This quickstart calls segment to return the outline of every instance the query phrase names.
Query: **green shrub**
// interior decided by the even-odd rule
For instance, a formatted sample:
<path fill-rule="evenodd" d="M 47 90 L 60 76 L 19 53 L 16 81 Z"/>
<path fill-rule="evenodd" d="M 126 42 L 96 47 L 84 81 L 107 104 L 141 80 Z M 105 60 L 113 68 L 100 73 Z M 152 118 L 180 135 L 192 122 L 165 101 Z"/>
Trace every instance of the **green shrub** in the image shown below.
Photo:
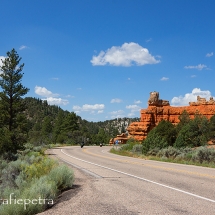
<path fill-rule="evenodd" d="M 138 154 L 142 153 L 142 144 L 135 144 L 132 149 L 132 152 L 135 153 L 140 153 Z"/>
<path fill-rule="evenodd" d="M 192 160 L 196 162 L 202 163 L 204 162 L 211 163 L 215 163 L 215 150 L 214 148 L 200 147 L 198 148 L 194 151 L 194 152 L 192 156 Z"/>
<path fill-rule="evenodd" d="M 18 160 L 10 162 L 9 162 L 7 166 L 2 170 L 0 180 L 3 182 L 0 185 L 0 189 L 4 189 L 4 187 L 18 188 L 17 187 L 17 183 L 16 185 L 15 180 L 18 176 L 22 170 L 24 165 L 25 166 L 28 165 L 26 161 L 23 161 L 19 159 Z"/>
<path fill-rule="evenodd" d="M 129 138 L 127 142 L 126 143 L 126 144 L 121 145 L 120 149 L 118 150 L 123 151 L 132 151 L 134 146 L 136 145 L 140 145 L 140 143 L 134 139 L 132 137 L 130 140 Z"/>
<path fill-rule="evenodd" d="M 49 173 L 53 167 L 57 166 L 57 162 L 55 160 L 45 157 L 43 159 L 38 162 L 34 162 L 34 163 L 28 166 L 26 166 L 24 171 L 28 180 L 31 180 L 33 178 L 38 178 Z"/>
<path fill-rule="evenodd" d="M 0 206 L 0 214 L 3 215 L 26 215 L 35 214 L 43 211 L 48 207 L 52 206 L 57 197 L 57 187 L 54 181 L 50 180 L 47 176 L 44 176 L 38 179 L 33 179 L 29 185 L 22 191 L 24 192 L 20 192 L 17 190 L 15 191 L 11 189 L 7 189 L 4 193 L 3 198 L 8 199 L 11 194 L 13 194 L 13 198 L 17 200 L 22 199 L 23 200 L 22 204 L 16 204 L 13 199 L 12 204 L 5 204 Z M 37 199 L 36 204 L 32 204 L 32 200 Z M 24 202 L 25 200 L 26 204 Z"/>
<path fill-rule="evenodd" d="M 142 143 L 143 146 L 142 151 L 144 155 L 149 154 L 147 153 L 155 148 L 161 149 L 169 146 L 173 146 L 174 143 L 176 138 L 176 129 L 174 125 L 168 121 L 162 120 L 159 124 L 148 133 L 147 137 Z"/>
<path fill-rule="evenodd" d="M 2 158 L 0 158 L 0 175 L 1 177 L 1 173 L 4 168 L 6 168 L 6 167 L 8 164 L 8 162 Z"/>
<path fill-rule="evenodd" d="M 1 204 L 0 207 L 0 214 L 3 215 L 18 215 L 22 213 L 20 213 L 21 209 L 21 205 L 15 204 Z M 7 201 L 12 193 L 14 199 L 14 197 L 19 197 L 20 195 L 20 194 L 19 190 L 12 188 L 8 187 L 4 187 L 4 189 L 1 193 L 0 191 L 1 197 L 3 199 L 7 199 Z"/>
<path fill-rule="evenodd" d="M 158 156 L 158 154 L 161 150 L 158 148 L 154 148 L 147 151 L 149 152 L 146 152 L 146 155 L 151 156 Z"/>
<path fill-rule="evenodd" d="M 177 149 L 173 147 L 169 146 L 171 147 L 165 148 L 160 150 L 157 155 L 160 157 L 173 158 L 173 159 L 179 155 L 180 154 L 182 153 Z"/>
<path fill-rule="evenodd" d="M 55 201 L 58 195 L 61 191 L 71 187 L 74 181 L 74 174 L 72 170 L 65 165 L 61 165 L 55 160 L 48 158 L 41 154 L 41 148 L 37 147 L 36 152 L 31 149 L 24 149 L 25 153 L 20 153 L 19 158 L 15 161 L 8 162 L 3 160 L 0 164 L 0 181 L 1 179 L 0 188 L 0 197 L 6 199 L 12 194 L 15 199 L 22 199 L 32 200 L 34 199 L 43 201 L 42 205 L 38 203 L 36 204 L 30 203 L 25 205 L 23 204 L 17 204 L 13 202 L 12 204 L 0 204 L 0 215 L 29 215 L 38 213 L 44 211 L 47 207 L 52 206 L 53 201 Z"/>
<path fill-rule="evenodd" d="M 133 145 L 131 144 L 126 144 L 128 143 L 121 145 L 120 149 L 118 150 L 123 151 L 131 151 L 133 147 Z"/>
<path fill-rule="evenodd" d="M 193 155 L 191 154 L 193 153 L 188 153 L 186 154 L 185 155 L 185 160 L 191 160 Z"/>
<path fill-rule="evenodd" d="M 68 166 L 64 165 L 60 165 L 52 169 L 48 175 L 48 177 L 56 183 L 57 187 L 60 191 L 64 190 L 68 188 L 71 188 L 74 181 L 74 174 L 72 170 Z"/>
<path fill-rule="evenodd" d="M 180 148 L 183 147 L 197 147 L 201 146 L 206 145 L 207 142 L 209 137 L 209 121 L 204 117 L 200 115 L 196 115 L 194 119 L 189 121 L 189 122 L 182 127 L 180 131 L 174 144 L 174 147 Z"/>
<path fill-rule="evenodd" d="M 165 139 L 158 135 L 156 135 L 156 130 L 153 129 L 151 132 L 150 131 L 147 137 L 143 142 L 142 144 L 143 146 L 142 150 L 143 148 L 143 154 L 147 154 L 149 151 L 154 149 L 155 148 L 161 149 L 167 147 L 168 145 L 168 144 Z"/>

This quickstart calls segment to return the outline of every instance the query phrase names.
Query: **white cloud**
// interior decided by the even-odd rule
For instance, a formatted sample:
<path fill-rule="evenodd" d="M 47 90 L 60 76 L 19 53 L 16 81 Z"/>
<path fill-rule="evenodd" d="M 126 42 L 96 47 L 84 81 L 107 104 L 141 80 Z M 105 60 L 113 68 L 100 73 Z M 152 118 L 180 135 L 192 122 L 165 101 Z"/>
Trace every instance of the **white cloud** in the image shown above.
<path fill-rule="evenodd" d="M 4 56 L 0 56 L 0 68 L 2 65 L 2 60 L 5 60 L 5 57 Z M 3 73 L 1 69 L 0 70 L 0 74 L 2 74 Z"/>
<path fill-rule="evenodd" d="M 191 75 L 191 78 L 195 78 L 197 76 L 195 75 Z"/>
<path fill-rule="evenodd" d="M 95 110 L 100 110 L 104 109 L 105 105 L 104 107 L 104 104 L 96 104 L 92 105 L 86 104 L 82 106 L 82 107 L 84 111 Z"/>
<path fill-rule="evenodd" d="M 85 104 L 81 107 L 82 106 L 73 106 L 73 110 L 77 113 L 79 113 L 83 111 L 88 111 L 92 113 L 95 113 L 96 112 L 100 114 L 101 113 L 103 113 L 105 106 L 104 104 L 95 104 L 93 105 Z"/>
<path fill-rule="evenodd" d="M 112 99 L 111 102 L 112 103 L 121 103 L 123 101 L 121 99 L 115 98 L 116 99 Z"/>
<path fill-rule="evenodd" d="M 48 97 L 45 99 L 42 100 L 47 100 L 48 104 L 53 105 L 66 105 L 70 102 L 69 101 L 61 98 Z"/>
<path fill-rule="evenodd" d="M 140 111 L 141 107 L 137 105 L 130 105 L 126 106 L 126 109 L 130 109 L 132 111 L 130 112 L 135 112 Z"/>
<path fill-rule="evenodd" d="M 159 80 L 164 81 L 166 81 L 170 79 L 167 77 L 163 77 Z"/>
<path fill-rule="evenodd" d="M 207 68 L 207 66 L 203 64 L 200 64 L 196 66 L 186 66 L 183 68 L 188 69 L 196 69 L 201 70 L 205 68 Z"/>
<path fill-rule="evenodd" d="M 209 53 L 208 54 L 207 52 L 206 57 L 210 57 L 213 56 L 213 52 Z"/>
<path fill-rule="evenodd" d="M 67 98 L 75 98 L 75 96 L 69 95 L 64 96 Z"/>
<path fill-rule="evenodd" d="M 5 57 L 4 56 L 0 56 L 0 66 L 2 66 L 2 60 L 5 60 Z"/>
<path fill-rule="evenodd" d="M 80 113 L 82 110 L 80 106 L 79 106 L 73 106 L 73 108 L 71 108 L 75 111 L 73 112 Z"/>
<path fill-rule="evenodd" d="M 116 110 L 118 111 L 114 111 L 110 112 L 111 115 L 115 115 L 122 114 L 125 112 L 122 110 Z"/>
<path fill-rule="evenodd" d="M 191 93 L 188 93 L 183 96 L 173 97 L 173 99 L 171 101 L 171 105 L 174 106 L 185 106 L 189 105 L 189 102 L 193 102 L 197 101 L 197 97 L 199 94 L 199 96 L 207 99 L 208 100 L 211 96 L 211 92 L 207 90 L 208 91 L 201 91 L 201 89 L 199 88 L 194 88 Z"/>
<path fill-rule="evenodd" d="M 36 86 L 35 89 L 35 93 L 40 96 L 45 97 L 47 97 L 41 100 L 47 100 L 48 104 L 53 105 L 66 105 L 70 102 L 68 100 L 60 98 L 55 98 L 60 96 L 58 95 L 60 94 L 55 94 L 48 90 L 44 87 Z"/>
<path fill-rule="evenodd" d="M 27 49 L 28 47 L 24 45 L 20 46 L 19 50 Z"/>
<path fill-rule="evenodd" d="M 146 40 L 147 43 L 152 41 L 152 38 L 148 38 L 150 39 Z"/>
<path fill-rule="evenodd" d="M 36 86 L 35 89 L 35 93 L 38 95 L 45 97 L 57 97 L 60 95 L 58 94 L 54 94 L 50 91 L 48 90 L 44 87 L 42 87 Z"/>
<path fill-rule="evenodd" d="M 155 64 L 160 62 L 161 61 L 155 59 L 155 57 L 150 54 L 148 50 L 149 49 L 144 48 L 138 44 L 133 42 L 129 42 L 131 43 L 124 43 L 121 47 L 119 46 L 113 46 L 106 51 L 101 51 L 98 56 L 93 56 L 91 62 L 93 66 L 97 66 L 98 65 L 103 66 L 107 64 L 115 66 L 131 66 L 135 64 L 139 66 L 147 64 Z"/>
<path fill-rule="evenodd" d="M 137 100 L 134 101 L 135 104 L 138 104 L 143 103 L 139 100 L 135 101 Z"/>
<path fill-rule="evenodd" d="M 129 117 L 134 117 L 136 115 L 132 112 L 127 115 Z"/>
<path fill-rule="evenodd" d="M 52 80 L 59 80 L 59 78 L 52 78 Z"/>
<path fill-rule="evenodd" d="M 124 111 L 122 110 L 116 110 L 118 111 L 114 111 L 110 112 L 111 116 L 112 119 L 116 118 L 120 118 L 124 117 Z"/>

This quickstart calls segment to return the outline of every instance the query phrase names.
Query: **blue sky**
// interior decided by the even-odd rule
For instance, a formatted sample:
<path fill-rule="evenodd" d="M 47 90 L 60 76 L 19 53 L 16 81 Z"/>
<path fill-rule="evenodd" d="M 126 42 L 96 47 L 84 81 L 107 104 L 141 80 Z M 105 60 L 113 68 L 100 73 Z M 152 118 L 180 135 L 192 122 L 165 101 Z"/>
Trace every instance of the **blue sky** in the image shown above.
<path fill-rule="evenodd" d="M 215 95 L 215 12 L 215 0 L 204 1 L 200 0 L 93 0 L 57 0 L 53 1 L 43 0 L 12 0 L 8 1 L 1 1 L 1 9 L 0 18 L 1 22 L 0 35 L 0 58 L 4 59 L 6 52 L 14 48 L 22 58 L 22 62 L 25 63 L 22 84 L 30 89 L 28 96 L 47 100 L 49 104 L 55 104 L 66 110 L 75 112 L 84 119 L 91 121 L 102 121 L 120 117 L 140 117 L 140 109 L 146 109 L 150 91 L 159 91 L 161 99 L 169 100 L 171 105 L 178 106 L 188 105 L 188 101 L 195 101 L 197 95 L 208 98 Z"/>

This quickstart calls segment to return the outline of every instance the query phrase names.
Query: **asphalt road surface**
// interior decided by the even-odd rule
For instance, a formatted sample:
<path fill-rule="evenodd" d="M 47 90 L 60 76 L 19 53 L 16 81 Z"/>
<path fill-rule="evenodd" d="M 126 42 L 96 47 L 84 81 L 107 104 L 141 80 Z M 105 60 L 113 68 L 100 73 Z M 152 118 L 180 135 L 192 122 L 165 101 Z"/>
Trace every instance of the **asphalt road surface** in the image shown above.
<path fill-rule="evenodd" d="M 103 215 L 110 214 L 135 215 L 144 214 L 142 215 L 168 214 L 211 215 L 215 214 L 215 169 L 194 166 L 160 162 L 121 156 L 109 153 L 111 147 L 107 146 L 100 147 L 98 146 L 84 146 L 83 148 L 76 146 L 72 147 L 65 147 L 52 149 L 53 154 L 65 162 L 73 168 L 83 173 L 82 180 L 88 185 L 80 189 L 80 193 L 71 197 L 69 205 L 66 206 L 66 200 L 63 207 L 70 207 L 70 209 L 62 209 L 61 214 L 78 214 L 83 215 L 88 214 L 92 215 L 97 214 Z M 56 213 L 52 212 L 53 215 Z"/>

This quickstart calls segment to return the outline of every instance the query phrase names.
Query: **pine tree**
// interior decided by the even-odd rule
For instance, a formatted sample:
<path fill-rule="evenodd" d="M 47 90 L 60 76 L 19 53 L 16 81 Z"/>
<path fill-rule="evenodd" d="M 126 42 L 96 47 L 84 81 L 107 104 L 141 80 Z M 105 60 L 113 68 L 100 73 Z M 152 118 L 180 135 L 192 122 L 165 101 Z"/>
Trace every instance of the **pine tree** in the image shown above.
<path fill-rule="evenodd" d="M 63 142 L 65 138 L 63 137 L 62 130 L 62 126 L 64 121 L 65 115 L 64 111 L 63 110 L 59 110 L 58 114 L 56 118 L 55 123 L 53 130 L 54 140 L 55 143 L 59 142 L 61 143 Z"/>
<path fill-rule="evenodd" d="M 204 145 L 206 145 L 207 141 L 209 140 L 210 132 L 209 128 L 210 126 L 208 119 L 204 116 L 196 114 L 194 119 L 189 121 L 188 123 L 184 125 L 180 131 L 174 144 L 174 147 L 180 148 L 183 147 L 198 147 Z"/>
<path fill-rule="evenodd" d="M 23 113 L 25 106 L 22 97 L 30 90 L 23 86 L 21 82 L 23 75 L 22 71 L 24 66 L 24 64 L 19 65 L 21 60 L 14 48 L 9 52 L 7 52 L 7 56 L 2 62 L 2 66 L 0 66 L 0 86 L 2 90 L 0 93 L 0 109 L 1 113 L 0 132 L 1 133 L 0 138 L 0 153 L 9 152 L 15 153 L 19 149 L 20 149 L 25 142 L 26 138 L 25 129 L 23 129 L 26 122 L 26 118 Z"/>

